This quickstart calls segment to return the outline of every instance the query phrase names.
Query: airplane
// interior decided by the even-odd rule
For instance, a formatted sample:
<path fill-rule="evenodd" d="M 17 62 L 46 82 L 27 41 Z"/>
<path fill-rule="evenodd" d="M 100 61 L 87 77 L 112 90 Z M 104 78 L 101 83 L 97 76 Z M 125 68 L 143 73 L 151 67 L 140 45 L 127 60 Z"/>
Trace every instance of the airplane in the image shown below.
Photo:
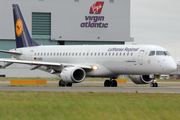
<path fill-rule="evenodd" d="M 31 70 L 39 69 L 57 75 L 61 78 L 59 82 L 59 86 L 64 87 L 71 87 L 75 83 L 79 83 L 83 82 L 86 77 L 91 77 L 110 78 L 104 81 L 104 87 L 117 87 L 117 82 L 115 79 L 120 75 L 129 75 L 130 79 L 136 84 L 150 84 L 151 87 L 158 87 L 158 85 L 154 79 L 161 74 L 167 74 L 176 70 L 177 66 L 174 60 L 170 55 L 167 50 L 162 47 L 154 45 L 53 45 L 41 46 L 37 43 L 31 38 L 19 7 L 16 3 L 12 5 L 13 10 L 15 31 L 16 41 L 16 48 L 8 51 L 0 50 L 0 52 L 10 54 L 14 59 L 0 59 L 0 61 L 6 63 L 0 68 L 5 68 L 9 66 L 14 63 L 23 64 L 27 64 L 32 66 Z"/>

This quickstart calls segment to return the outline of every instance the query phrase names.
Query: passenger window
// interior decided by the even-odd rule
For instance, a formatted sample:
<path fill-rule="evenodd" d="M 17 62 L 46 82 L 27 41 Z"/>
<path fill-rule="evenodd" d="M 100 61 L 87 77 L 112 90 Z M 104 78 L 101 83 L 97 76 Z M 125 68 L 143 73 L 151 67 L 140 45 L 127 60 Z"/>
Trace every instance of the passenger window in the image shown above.
<path fill-rule="evenodd" d="M 116 53 L 116 56 L 118 56 L 118 53 Z"/>
<path fill-rule="evenodd" d="M 46 56 L 46 53 L 44 53 L 44 56 Z"/>
<path fill-rule="evenodd" d="M 121 56 L 122 53 L 118 54 Z"/>
<path fill-rule="evenodd" d="M 123 55 L 125 56 L 125 52 Z"/>
<path fill-rule="evenodd" d="M 155 51 L 151 51 L 149 54 L 149 56 L 154 56 L 155 55 Z"/>
<path fill-rule="evenodd" d="M 57 53 L 54 53 L 54 57 L 56 54 Z"/>
<path fill-rule="evenodd" d="M 33 55 L 36 56 L 36 53 Z"/>
<path fill-rule="evenodd" d="M 105 53 L 102 53 L 102 57 L 104 54 Z"/>
<path fill-rule="evenodd" d="M 49 53 L 47 53 L 47 56 L 49 56 Z"/>
<path fill-rule="evenodd" d="M 133 54 L 134 53 L 131 53 L 131 57 Z"/>

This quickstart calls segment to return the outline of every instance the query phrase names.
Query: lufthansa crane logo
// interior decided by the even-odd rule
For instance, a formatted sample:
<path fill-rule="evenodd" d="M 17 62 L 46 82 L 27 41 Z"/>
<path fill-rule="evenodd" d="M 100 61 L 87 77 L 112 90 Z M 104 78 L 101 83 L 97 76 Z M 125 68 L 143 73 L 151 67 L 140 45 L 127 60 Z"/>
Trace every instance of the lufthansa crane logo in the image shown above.
<path fill-rule="evenodd" d="M 16 34 L 19 38 L 21 36 L 23 29 L 23 24 L 21 20 L 22 19 L 18 19 L 16 22 Z"/>

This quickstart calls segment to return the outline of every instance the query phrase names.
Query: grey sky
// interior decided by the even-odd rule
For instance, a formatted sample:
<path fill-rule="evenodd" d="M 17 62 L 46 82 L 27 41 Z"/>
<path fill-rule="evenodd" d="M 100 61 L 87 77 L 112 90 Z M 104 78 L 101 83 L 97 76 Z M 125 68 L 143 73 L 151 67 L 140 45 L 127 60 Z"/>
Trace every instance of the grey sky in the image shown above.
<path fill-rule="evenodd" d="M 131 37 L 135 38 L 134 39 L 134 42 L 138 44 L 152 44 L 159 45 L 167 49 L 174 58 L 175 58 L 175 48 L 177 49 L 179 57 L 180 57 L 180 0 L 131 0 Z"/>

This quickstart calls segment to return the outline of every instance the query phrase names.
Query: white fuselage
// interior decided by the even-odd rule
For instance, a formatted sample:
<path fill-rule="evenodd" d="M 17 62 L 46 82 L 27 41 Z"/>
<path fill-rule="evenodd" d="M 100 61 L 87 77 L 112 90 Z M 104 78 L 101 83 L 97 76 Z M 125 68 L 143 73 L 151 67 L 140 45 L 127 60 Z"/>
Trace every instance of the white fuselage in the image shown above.
<path fill-rule="evenodd" d="M 173 58 L 169 55 L 159 55 L 155 54 L 153 55 L 149 55 L 151 51 L 165 51 L 167 50 L 163 48 L 158 46 L 152 45 L 98 45 L 64 46 L 60 46 L 56 45 L 58 46 L 41 46 L 31 47 L 19 48 L 15 50 L 18 51 L 22 52 L 22 55 L 18 56 L 14 56 L 16 59 L 21 60 L 27 60 L 47 62 L 51 62 L 62 63 L 71 65 L 76 66 L 88 65 L 94 67 L 92 66 L 96 66 L 99 68 L 96 70 L 86 71 L 86 75 L 88 76 L 95 77 L 105 77 L 118 75 L 122 74 L 135 75 L 161 74 L 167 74 L 175 70 L 177 66 Z M 46 70 L 45 66 L 40 68 Z M 58 71 L 58 68 L 54 68 L 57 69 Z"/>

